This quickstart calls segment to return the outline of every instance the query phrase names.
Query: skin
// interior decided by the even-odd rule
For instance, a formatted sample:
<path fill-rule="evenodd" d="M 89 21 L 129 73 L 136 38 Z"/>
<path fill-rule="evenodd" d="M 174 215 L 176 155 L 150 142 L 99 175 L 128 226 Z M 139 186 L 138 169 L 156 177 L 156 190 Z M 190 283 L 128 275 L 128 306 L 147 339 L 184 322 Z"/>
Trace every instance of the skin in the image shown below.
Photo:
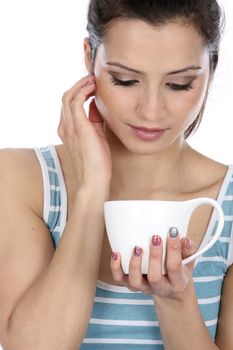
<path fill-rule="evenodd" d="M 1 217 L 0 276 L 2 283 L 0 294 L 1 315 L 0 330 L 1 341 L 7 349 L 76 349 L 82 342 L 91 313 L 97 278 L 104 282 L 126 286 L 133 290 L 140 290 L 153 295 L 166 350 L 190 350 L 233 349 L 233 339 L 230 327 L 233 321 L 232 290 L 232 267 L 228 270 L 222 296 L 224 303 L 220 316 L 216 346 L 211 340 L 200 316 L 191 277 L 193 265 L 181 266 L 181 258 L 192 254 L 201 241 L 209 221 L 212 209 L 208 207 L 197 210 L 190 224 L 189 237 L 191 241 L 176 239 L 168 239 L 167 252 L 167 276 L 162 276 L 160 267 L 162 243 L 156 246 L 151 243 L 150 270 L 147 278 L 141 275 L 140 269 L 141 255 L 136 256 L 132 253 L 129 276 L 124 276 L 121 269 L 119 252 L 111 259 L 112 254 L 104 228 L 101 209 L 106 199 L 155 199 L 182 200 L 204 196 L 216 199 L 228 167 L 203 156 L 191 148 L 184 139 L 184 132 L 196 117 L 200 109 L 212 77 L 209 76 L 209 57 L 200 36 L 193 27 L 183 26 L 179 23 L 167 25 L 156 29 L 140 21 L 118 21 L 111 26 L 105 40 L 98 49 L 94 68 L 91 64 L 88 38 L 84 42 L 85 63 L 89 73 L 94 72 L 94 76 L 84 77 L 63 95 L 61 118 L 58 129 L 63 145 L 56 146 L 63 172 L 68 194 L 68 221 L 58 247 L 54 252 L 48 230 L 43 220 L 43 185 L 40 166 L 33 150 L 7 150 L 0 152 L 2 168 L 0 176 L 0 213 Z M 141 126 L 166 128 L 164 133 L 158 141 L 147 142 L 137 139 L 129 127 L 128 123 Z M 136 86 L 126 88 L 111 84 L 110 70 L 119 80 L 137 80 Z M 118 61 L 145 74 L 138 74 L 105 65 L 110 61 Z M 188 91 L 173 91 L 170 84 L 187 84 L 192 76 L 194 88 Z M 168 75 L 168 73 L 191 65 L 200 66 L 201 70 L 192 70 L 184 73 Z M 84 102 L 91 97 L 96 99 L 90 104 L 89 121 L 83 109 Z M 178 311 L 180 316 L 174 329 L 171 323 Z M 191 318 L 187 324 L 182 320 Z"/>

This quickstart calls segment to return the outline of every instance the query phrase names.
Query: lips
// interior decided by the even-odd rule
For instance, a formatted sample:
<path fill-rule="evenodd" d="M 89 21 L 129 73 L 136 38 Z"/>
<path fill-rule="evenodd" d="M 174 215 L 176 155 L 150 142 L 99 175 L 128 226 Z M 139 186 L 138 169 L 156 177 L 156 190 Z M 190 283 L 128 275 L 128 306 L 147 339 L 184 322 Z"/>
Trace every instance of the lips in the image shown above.
<path fill-rule="evenodd" d="M 139 126 L 134 126 L 130 125 L 132 128 L 148 132 L 160 132 L 165 130 L 166 129 L 156 128 L 151 128 L 153 129 Z"/>
<path fill-rule="evenodd" d="M 140 139 L 146 141 L 153 141 L 157 140 L 163 135 L 166 130 L 167 129 L 154 128 L 150 129 L 152 128 L 138 127 L 130 126 L 135 136 Z"/>

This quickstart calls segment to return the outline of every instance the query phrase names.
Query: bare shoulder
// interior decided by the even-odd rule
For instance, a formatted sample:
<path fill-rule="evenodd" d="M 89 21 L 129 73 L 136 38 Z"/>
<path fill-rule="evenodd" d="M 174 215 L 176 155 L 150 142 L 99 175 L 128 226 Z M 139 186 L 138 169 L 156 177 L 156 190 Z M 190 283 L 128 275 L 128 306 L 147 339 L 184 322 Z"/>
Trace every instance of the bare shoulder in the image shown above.
<path fill-rule="evenodd" d="M 14 196 L 16 201 L 18 197 L 21 202 L 26 202 L 40 215 L 43 211 L 43 183 L 40 166 L 35 153 L 34 149 L 15 149 L 0 149 L 0 190 L 1 198 L 7 201 L 8 197 Z"/>
<path fill-rule="evenodd" d="M 205 174 L 205 177 L 208 182 L 209 182 L 210 186 L 215 185 L 221 185 L 226 175 L 229 168 L 229 166 L 225 164 L 221 163 L 209 158 L 205 157 L 204 156 L 203 169 L 203 174 Z"/>
<path fill-rule="evenodd" d="M 15 167 L 20 172 L 24 170 L 28 170 L 25 168 L 28 167 L 32 168 L 32 166 L 36 165 L 37 161 L 37 158 L 34 149 L 26 148 L 7 148 L 5 149 L 0 149 L 0 154 L 1 170 L 3 170 L 4 164 L 6 167 L 5 169 L 6 171 L 10 168 Z"/>
<path fill-rule="evenodd" d="M 212 191 L 215 198 L 220 189 L 229 168 L 229 166 L 227 165 L 212 159 L 194 150 L 190 147 L 188 151 L 187 172 L 187 176 L 189 187 L 193 193 L 198 192 L 203 192 L 203 193 L 207 192 L 206 195 L 210 192 L 210 197 Z"/>

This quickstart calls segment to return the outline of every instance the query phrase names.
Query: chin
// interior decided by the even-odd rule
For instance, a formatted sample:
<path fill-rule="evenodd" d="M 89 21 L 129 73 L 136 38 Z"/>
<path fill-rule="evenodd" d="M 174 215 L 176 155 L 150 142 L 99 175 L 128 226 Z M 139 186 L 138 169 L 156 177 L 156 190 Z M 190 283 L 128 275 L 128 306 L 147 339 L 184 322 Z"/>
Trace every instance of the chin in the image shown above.
<path fill-rule="evenodd" d="M 161 142 L 143 142 L 133 140 L 129 138 L 128 139 L 122 140 L 118 140 L 123 148 L 129 152 L 136 155 L 143 156 L 152 156 L 163 151 L 164 151 L 164 145 L 161 144 Z"/>
<path fill-rule="evenodd" d="M 144 147 L 142 146 L 137 146 L 133 145 L 130 147 L 125 147 L 132 153 L 141 156 L 152 156 L 157 154 L 163 151 L 164 150 L 160 147 L 153 145 L 145 145 Z"/>

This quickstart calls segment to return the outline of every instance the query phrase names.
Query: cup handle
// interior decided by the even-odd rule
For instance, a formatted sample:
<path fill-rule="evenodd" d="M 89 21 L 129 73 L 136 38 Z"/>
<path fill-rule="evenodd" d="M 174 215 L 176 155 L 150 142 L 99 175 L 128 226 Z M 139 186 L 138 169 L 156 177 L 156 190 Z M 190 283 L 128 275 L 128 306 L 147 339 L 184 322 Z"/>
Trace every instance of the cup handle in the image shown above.
<path fill-rule="evenodd" d="M 218 217 L 219 219 L 217 228 L 215 233 L 212 238 L 205 247 L 197 251 L 192 255 L 184 259 L 183 258 L 182 264 L 184 265 L 192 261 L 205 252 L 217 241 L 221 234 L 224 226 L 224 216 L 223 211 L 220 205 L 213 199 L 209 198 L 203 198 L 198 198 L 190 201 L 193 205 L 193 210 L 197 208 L 199 206 L 203 204 L 208 204 L 213 206 L 217 211 Z"/>

